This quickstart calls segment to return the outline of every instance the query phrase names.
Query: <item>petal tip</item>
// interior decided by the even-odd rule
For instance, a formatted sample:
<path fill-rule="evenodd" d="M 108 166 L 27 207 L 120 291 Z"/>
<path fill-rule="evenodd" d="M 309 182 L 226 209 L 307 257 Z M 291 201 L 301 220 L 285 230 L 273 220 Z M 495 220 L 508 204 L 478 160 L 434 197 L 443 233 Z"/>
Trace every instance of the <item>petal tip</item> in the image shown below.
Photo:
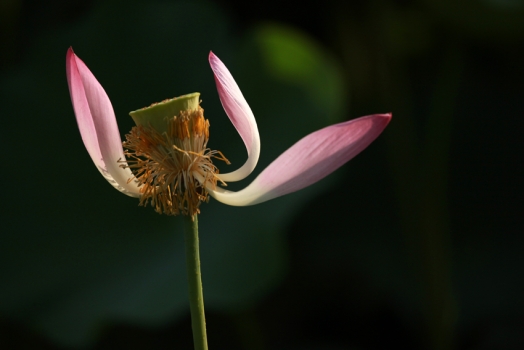
<path fill-rule="evenodd" d="M 372 116 L 375 120 L 377 122 L 383 123 L 384 125 L 384 127 L 388 125 L 392 118 L 392 114 L 390 111 L 389 113 L 379 114 L 377 114 Z"/>
<path fill-rule="evenodd" d="M 212 63 L 212 61 L 214 61 L 218 59 L 218 57 L 211 51 L 210 50 L 208 57 L 209 62 Z"/>
<path fill-rule="evenodd" d="M 71 46 L 67 49 L 66 58 L 67 59 L 68 59 L 73 56 L 75 56 L 72 46 Z"/>

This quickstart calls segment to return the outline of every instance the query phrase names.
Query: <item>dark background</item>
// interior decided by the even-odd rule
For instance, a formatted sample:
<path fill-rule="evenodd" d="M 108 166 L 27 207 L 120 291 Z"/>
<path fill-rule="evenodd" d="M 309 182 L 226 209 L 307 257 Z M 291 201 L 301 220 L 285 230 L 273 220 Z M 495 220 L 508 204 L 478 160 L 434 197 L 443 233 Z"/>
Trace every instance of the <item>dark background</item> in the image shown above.
<path fill-rule="evenodd" d="M 337 172 L 306 190 L 250 208 L 231 208 L 212 200 L 201 207 L 201 250 L 209 345 L 211 349 L 524 349 L 524 242 L 522 216 L 524 69 L 524 4 L 517 0 L 470 0 L 324 1 L 306 5 L 267 1 L 30 1 L 4 0 L 0 6 L 0 81 L 2 172 L 3 185 L 0 244 L 0 349 L 191 349 L 192 343 L 179 220 L 161 216 L 113 190 L 97 172 L 83 146 L 75 121 L 65 78 L 65 52 L 70 45 L 84 61 L 110 96 L 123 135 L 133 126 L 127 112 L 166 98 L 200 90 L 211 129 L 210 147 L 220 149 L 237 166 L 246 158 L 242 143 L 221 108 L 206 57 L 210 49 L 229 67 L 258 119 L 263 151 L 257 173 L 299 138 L 323 126 L 369 114 L 393 112 L 393 120 L 376 142 Z M 253 175 L 233 189 L 243 188 Z"/>

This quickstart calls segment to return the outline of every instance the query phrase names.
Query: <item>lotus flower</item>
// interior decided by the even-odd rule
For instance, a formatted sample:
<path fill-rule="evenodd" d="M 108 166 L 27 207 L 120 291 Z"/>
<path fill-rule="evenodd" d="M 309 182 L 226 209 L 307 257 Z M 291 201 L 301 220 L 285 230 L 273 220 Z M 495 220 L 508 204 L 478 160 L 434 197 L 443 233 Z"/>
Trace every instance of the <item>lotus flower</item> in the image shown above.
<path fill-rule="evenodd" d="M 223 108 L 243 140 L 248 154 L 247 161 L 236 171 L 220 174 L 216 166 L 211 162 L 211 158 L 225 159 L 220 152 L 207 149 L 208 130 L 209 124 L 200 111 L 193 116 L 179 116 L 164 132 L 151 130 L 141 126 L 134 127 L 123 146 L 132 150 L 124 152 L 112 105 L 105 91 L 81 59 L 69 48 L 66 58 L 66 70 L 71 98 L 82 139 L 93 161 L 106 180 L 125 195 L 141 198 L 141 204 L 147 204 L 148 198 L 159 213 L 192 215 L 198 212 L 198 204 L 210 195 L 217 200 L 228 205 L 241 206 L 254 205 L 304 188 L 320 180 L 360 153 L 383 131 L 391 119 L 391 114 L 375 114 L 329 126 L 307 135 L 282 154 L 245 188 L 237 192 L 229 191 L 223 187 L 228 182 L 243 180 L 255 169 L 260 153 L 260 139 L 254 115 L 229 71 L 216 55 L 210 52 L 209 60 Z M 187 136 L 181 135 L 181 130 L 190 130 Z M 151 150 L 151 143 L 159 145 Z"/>

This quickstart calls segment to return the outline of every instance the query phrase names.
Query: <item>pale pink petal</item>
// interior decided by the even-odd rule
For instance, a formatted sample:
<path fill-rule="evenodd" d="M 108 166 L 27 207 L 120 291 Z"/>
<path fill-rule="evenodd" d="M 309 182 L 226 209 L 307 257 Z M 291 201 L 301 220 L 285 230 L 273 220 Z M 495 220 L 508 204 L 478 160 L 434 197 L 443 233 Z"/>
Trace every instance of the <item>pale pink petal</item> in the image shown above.
<path fill-rule="evenodd" d="M 76 63 L 76 57 L 71 48 L 67 51 L 66 60 L 66 72 L 70 94 L 77 122 L 81 135 L 82 139 L 87 150 L 97 167 L 101 166 L 105 168 L 100 151 L 94 125 L 88 103 L 87 102 L 83 85 Z"/>
<path fill-rule="evenodd" d="M 130 170 L 121 168 L 118 160 L 125 160 L 117 124 L 110 100 L 102 87 L 87 67 L 74 53 L 70 47 L 66 56 L 66 71 L 71 98 L 79 129 L 86 148 L 93 161 L 106 180 L 121 192 L 133 197 L 139 197 L 139 190 L 134 180 L 128 183 L 128 179 L 135 177 Z"/>
<path fill-rule="evenodd" d="M 220 179 L 227 182 L 242 180 L 252 172 L 258 162 L 260 151 L 260 140 L 257 125 L 253 114 L 235 81 L 229 71 L 216 55 L 210 52 L 209 57 L 209 62 L 213 71 L 219 95 L 223 108 L 240 135 L 245 144 L 248 155 L 248 159 L 242 167 L 233 172 L 219 175 Z"/>
<path fill-rule="evenodd" d="M 246 188 L 237 192 L 232 192 L 219 188 L 213 189 L 208 186 L 209 193 L 216 199 L 226 204 L 237 206 L 243 206 L 257 204 L 299 190 L 316 182 L 328 175 L 354 157 L 368 146 L 371 142 L 375 140 L 388 124 L 391 118 L 391 114 L 380 114 L 367 116 L 327 127 L 317 131 L 303 138 L 280 156 L 272 163 Z"/>

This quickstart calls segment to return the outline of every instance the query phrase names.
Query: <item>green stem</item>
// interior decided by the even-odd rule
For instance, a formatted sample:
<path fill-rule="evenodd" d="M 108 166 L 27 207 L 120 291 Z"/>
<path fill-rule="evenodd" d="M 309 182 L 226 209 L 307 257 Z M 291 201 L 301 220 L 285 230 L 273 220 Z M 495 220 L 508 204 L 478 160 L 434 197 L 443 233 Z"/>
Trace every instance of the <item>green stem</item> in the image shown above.
<path fill-rule="evenodd" d="M 186 265 L 188 277 L 189 293 L 190 306 L 194 346 L 195 350 L 208 350 L 205 322 L 204 305 L 200 266 L 198 230 L 198 221 L 196 213 L 193 217 L 189 216 L 184 216 L 185 245 L 186 247 Z"/>

